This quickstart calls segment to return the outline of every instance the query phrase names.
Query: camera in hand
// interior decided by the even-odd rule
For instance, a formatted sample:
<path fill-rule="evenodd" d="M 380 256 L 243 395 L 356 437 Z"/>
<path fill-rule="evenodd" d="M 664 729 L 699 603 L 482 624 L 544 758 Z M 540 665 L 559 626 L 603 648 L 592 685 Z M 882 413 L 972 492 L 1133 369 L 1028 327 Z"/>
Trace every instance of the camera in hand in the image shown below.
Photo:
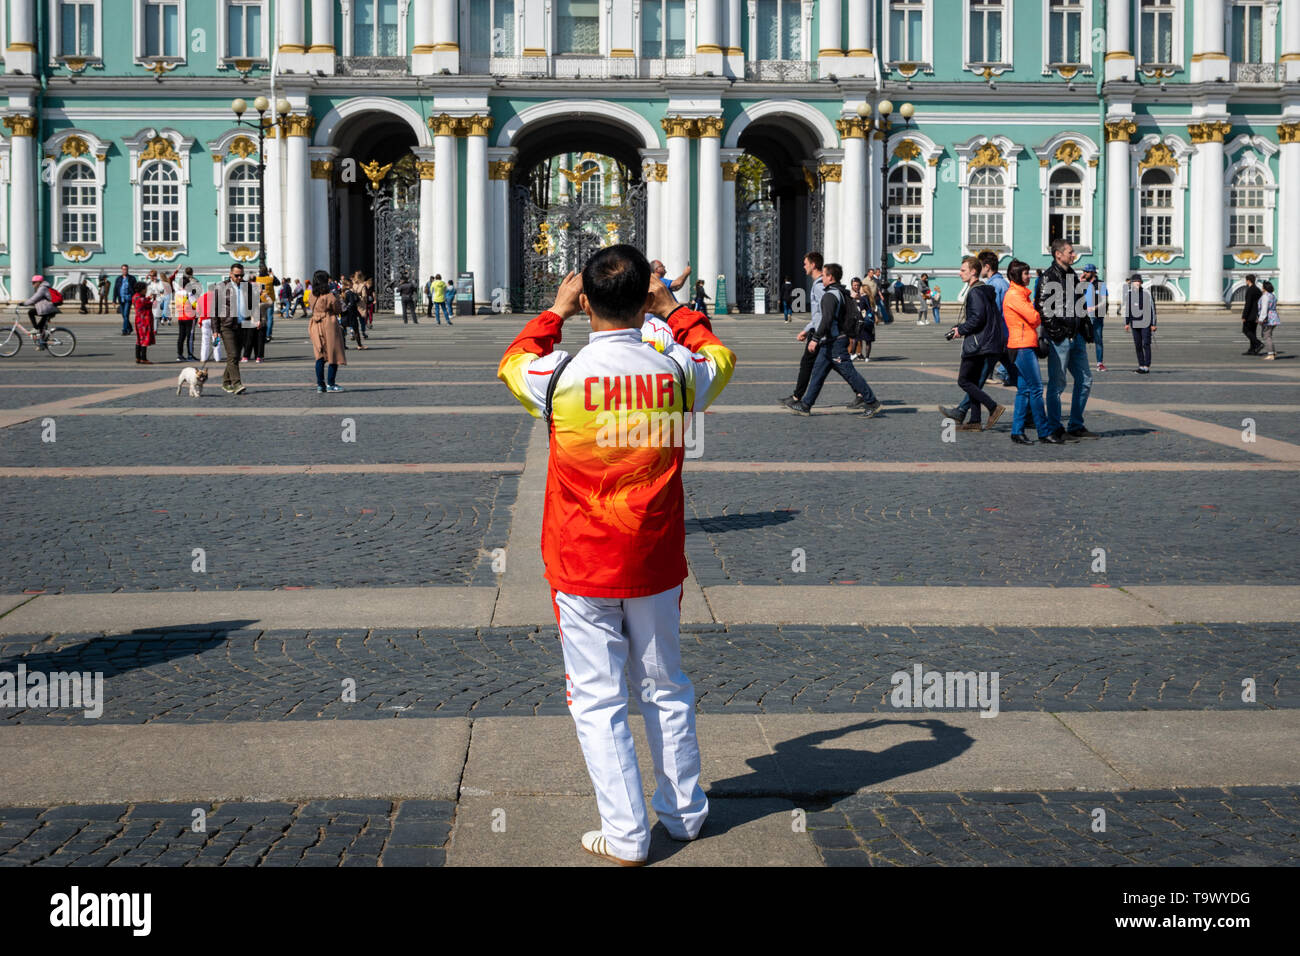
<path fill-rule="evenodd" d="M 945 338 L 950 341 L 955 337 L 957 333 L 957 328 L 952 328 L 945 334 Z"/>

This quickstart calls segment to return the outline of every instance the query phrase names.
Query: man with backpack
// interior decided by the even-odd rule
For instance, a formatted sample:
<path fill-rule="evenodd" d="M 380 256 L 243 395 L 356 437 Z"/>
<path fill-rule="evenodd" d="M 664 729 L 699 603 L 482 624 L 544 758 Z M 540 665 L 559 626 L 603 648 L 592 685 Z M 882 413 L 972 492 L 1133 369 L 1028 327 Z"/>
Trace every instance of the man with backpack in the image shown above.
<path fill-rule="evenodd" d="M 848 406 L 852 409 L 862 409 L 868 418 L 876 415 L 882 406 L 863 377 L 855 368 L 848 350 L 848 341 L 861 333 L 862 317 L 857 305 L 842 284 L 842 267 L 837 263 L 827 263 L 821 273 L 825 290 L 820 302 L 820 323 L 808 339 L 808 351 L 816 356 L 808 387 L 801 400 L 790 407 L 797 414 L 809 416 L 827 376 L 833 368 L 856 393 L 856 400 Z"/>

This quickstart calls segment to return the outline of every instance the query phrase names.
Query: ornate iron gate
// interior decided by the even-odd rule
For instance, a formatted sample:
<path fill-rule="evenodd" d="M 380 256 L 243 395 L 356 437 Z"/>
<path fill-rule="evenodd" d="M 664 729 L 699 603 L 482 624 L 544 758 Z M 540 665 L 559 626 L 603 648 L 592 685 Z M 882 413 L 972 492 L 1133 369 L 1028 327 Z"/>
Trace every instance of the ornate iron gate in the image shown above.
<path fill-rule="evenodd" d="M 737 273 L 737 302 L 741 312 L 753 313 L 755 305 L 754 289 L 761 288 L 766 290 L 767 311 L 778 311 L 782 277 L 780 273 L 780 218 L 778 205 L 768 199 L 751 201 L 738 212 L 736 225 Z"/>
<path fill-rule="evenodd" d="M 372 210 L 374 214 L 374 238 L 375 260 L 374 288 L 377 310 L 392 311 L 395 304 L 394 285 L 400 281 L 404 273 L 409 274 L 418 285 L 424 279 L 418 275 L 419 261 L 419 215 L 418 186 L 414 189 L 406 189 L 394 182 L 388 182 L 379 191 L 372 194 Z M 447 277 L 450 283 L 456 277 Z"/>
<path fill-rule="evenodd" d="M 824 234 L 825 208 L 825 187 L 819 181 L 815 187 L 811 187 L 808 195 L 809 211 L 809 246 L 814 249 L 825 250 Z"/>
<path fill-rule="evenodd" d="M 638 182 L 626 186 L 619 205 L 602 205 L 582 202 L 580 190 L 573 201 L 538 205 L 529 186 L 517 185 L 512 190 L 516 243 L 515 256 L 517 280 L 511 298 L 526 312 L 538 311 L 549 305 L 561 280 L 570 271 L 579 271 L 590 256 L 600 249 L 613 244 L 624 243 L 643 249 L 645 244 L 645 184 Z"/>

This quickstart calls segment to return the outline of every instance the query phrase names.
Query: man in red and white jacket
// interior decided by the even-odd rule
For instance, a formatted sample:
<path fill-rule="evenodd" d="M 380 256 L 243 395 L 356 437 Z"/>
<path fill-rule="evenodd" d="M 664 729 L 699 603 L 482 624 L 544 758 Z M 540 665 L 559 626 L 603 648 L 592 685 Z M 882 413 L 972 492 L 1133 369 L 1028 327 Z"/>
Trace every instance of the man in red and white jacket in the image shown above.
<path fill-rule="evenodd" d="M 714 336 L 706 316 L 677 303 L 636 248 L 620 244 L 602 250 L 561 284 L 554 306 L 528 323 L 504 354 L 498 374 L 532 416 L 549 419 L 551 436 L 541 548 L 561 636 L 570 704 L 601 815 L 602 829 L 584 834 L 581 845 L 589 852 L 630 866 L 645 863 L 650 845 L 649 822 L 627 713 L 626 664 L 638 695 L 657 774 L 652 807 L 672 838 L 694 840 L 708 815 L 708 804 L 699 782 L 700 756 L 695 730 L 693 687 L 681 668 L 679 635 L 681 586 L 687 574 L 684 546 L 684 497 L 681 479 L 689 415 L 703 413 L 731 377 L 736 357 Z M 590 316 L 590 342 L 574 355 L 556 349 L 564 320 L 581 312 Z"/>

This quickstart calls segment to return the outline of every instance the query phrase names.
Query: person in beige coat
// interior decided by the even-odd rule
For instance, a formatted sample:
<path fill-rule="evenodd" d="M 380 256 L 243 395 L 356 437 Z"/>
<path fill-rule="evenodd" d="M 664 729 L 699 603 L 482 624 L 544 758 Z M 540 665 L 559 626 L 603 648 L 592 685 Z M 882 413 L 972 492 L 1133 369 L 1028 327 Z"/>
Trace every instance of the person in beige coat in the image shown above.
<path fill-rule="evenodd" d="M 317 392 L 339 392 L 344 390 L 335 382 L 338 365 L 346 365 L 342 333 L 338 320 L 341 310 L 340 300 L 330 289 L 330 277 L 325 271 L 319 270 L 313 275 L 309 332 L 316 360 Z M 325 376 L 325 365 L 328 365 L 328 383 Z"/>

